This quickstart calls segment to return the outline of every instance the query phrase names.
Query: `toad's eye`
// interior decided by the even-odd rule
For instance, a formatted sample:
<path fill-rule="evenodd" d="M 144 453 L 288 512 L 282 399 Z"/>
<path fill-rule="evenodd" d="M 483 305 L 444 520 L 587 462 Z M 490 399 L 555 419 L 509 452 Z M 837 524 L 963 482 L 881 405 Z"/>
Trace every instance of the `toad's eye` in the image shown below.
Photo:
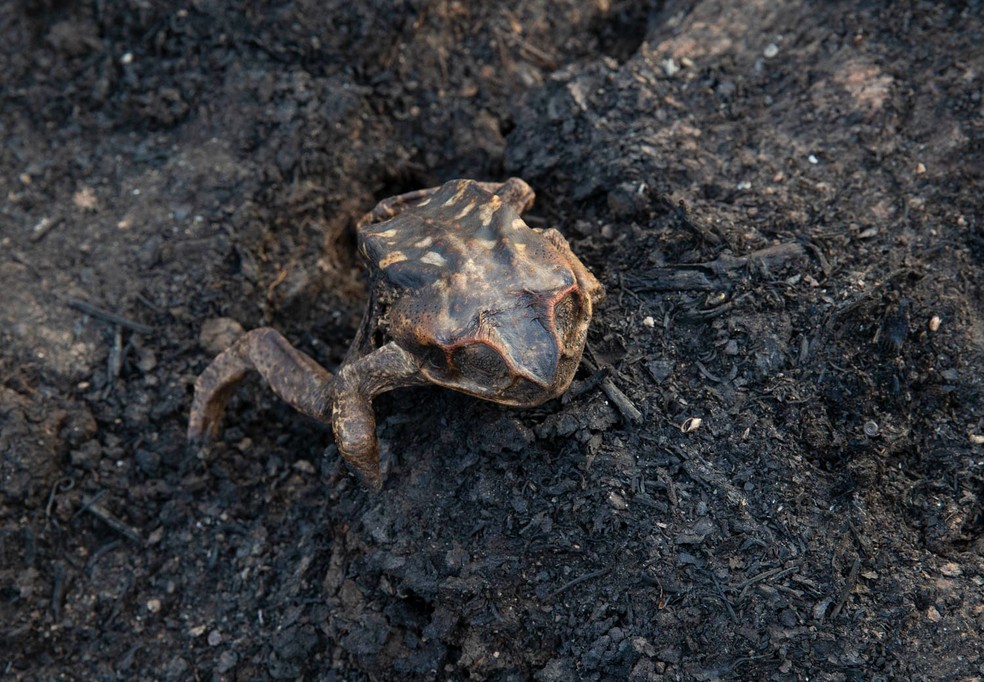
<path fill-rule="evenodd" d="M 462 374 L 484 385 L 491 385 L 508 375 L 508 368 L 499 353 L 489 346 L 483 343 L 473 343 L 459 348 L 454 351 L 452 357 L 454 364 Z"/>
<path fill-rule="evenodd" d="M 566 343 L 572 343 L 574 334 L 576 333 L 578 320 L 580 312 L 580 303 L 575 293 L 569 293 L 554 305 L 554 321 L 559 337 Z"/>

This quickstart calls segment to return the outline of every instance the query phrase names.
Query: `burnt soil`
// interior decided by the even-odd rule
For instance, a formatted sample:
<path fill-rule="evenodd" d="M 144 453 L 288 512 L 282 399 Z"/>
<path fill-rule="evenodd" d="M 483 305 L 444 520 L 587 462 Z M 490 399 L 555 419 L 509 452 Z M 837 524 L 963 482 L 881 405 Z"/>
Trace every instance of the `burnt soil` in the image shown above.
<path fill-rule="evenodd" d="M 979 2 L 627 2 L 622 0 L 293 2 L 35 0 L 0 3 L 0 677 L 13 680 L 660 679 L 979 679 L 984 673 L 984 100 L 984 13 Z M 434 387 L 396 391 L 376 400 L 386 471 L 383 493 L 365 491 L 340 461 L 328 430 L 291 410 L 254 379 L 235 395 L 221 440 L 200 450 L 183 438 L 194 378 L 237 329 L 271 325 L 330 369 L 343 357 L 365 303 L 364 275 L 353 255 L 353 222 L 382 197 L 458 178 L 525 178 L 539 193 L 530 224 L 560 229 L 609 291 L 590 329 L 590 355 L 568 395 L 533 410 L 513 410 Z M 615 388 L 642 414 L 617 406 Z"/>

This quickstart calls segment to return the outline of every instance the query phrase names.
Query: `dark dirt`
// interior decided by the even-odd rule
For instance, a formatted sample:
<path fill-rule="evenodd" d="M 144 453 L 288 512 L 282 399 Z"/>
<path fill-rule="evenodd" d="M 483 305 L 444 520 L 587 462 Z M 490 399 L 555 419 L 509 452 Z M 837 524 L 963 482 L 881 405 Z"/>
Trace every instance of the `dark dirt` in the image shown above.
<path fill-rule="evenodd" d="M 984 676 L 984 100 L 984 13 L 980 2 L 522 2 L 286 2 L 35 0 L 0 3 L 0 676 L 6 679 L 291 679 L 975 680 Z M 366 292 L 352 252 L 353 221 L 382 197 L 460 177 L 497 179 L 520 175 L 539 192 L 531 223 L 558 227 L 609 290 L 589 336 L 594 363 L 643 413 L 637 424 L 615 407 L 598 376 L 585 366 L 568 395 L 532 411 L 513 410 L 434 388 L 395 391 L 377 401 L 387 474 L 382 494 L 364 491 L 340 462 L 328 432 L 291 411 L 255 380 L 234 398 L 223 440 L 200 452 L 185 446 L 184 433 L 193 380 L 227 339 L 221 317 L 250 328 L 270 323 L 329 368 L 338 364 L 355 329 Z M 746 257 L 779 244 L 783 258 Z"/>

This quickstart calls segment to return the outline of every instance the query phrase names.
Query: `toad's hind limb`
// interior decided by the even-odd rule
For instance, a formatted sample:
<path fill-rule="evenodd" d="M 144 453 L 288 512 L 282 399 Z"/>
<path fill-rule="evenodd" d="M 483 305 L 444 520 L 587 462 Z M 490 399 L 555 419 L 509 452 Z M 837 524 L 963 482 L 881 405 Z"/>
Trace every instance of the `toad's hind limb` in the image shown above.
<path fill-rule="evenodd" d="M 378 491 L 382 485 L 382 481 L 375 418 L 371 400 L 378 395 L 396 388 L 427 384 L 420 372 L 418 362 L 408 353 L 391 341 L 378 349 L 342 366 L 337 375 L 333 392 L 331 421 L 337 445 L 341 454 L 371 488 Z"/>
<path fill-rule="evenodd" d="M 296 409 L 322 422 L 327 422 L 326 415 L 330 409 L 330 400 L 334 381 L 332 375 L 306 354 L 296 349 L 276 330 L 266 327 L 248 331 L 231 346 L 215 358 L 197 380 L 189 421 L 188 438 L 192 441 L 216 437 L 221 429 L 221 422 L 228 401 L 250 369 L 256 370 L 267 382 L 275 393 Z"/>
<path fill-rule="evenodd" d="M 217 356 L 196 381 L 187 437 L 194 442 L 213 437 L 219 433 L 227 402 L 250 369 L 257 371 L 278 395 L 297 410 L 325 424 L 331 423 L 340 454 L 375 491 L 381 488 L 378 443 L 375 432 L 376 423 L 371 402 L 375 396 L 395 388 L 421 384 L 419 366 L 407 352 L 392 343 L 344 364 L 335 377 L 307 355 L 293 347 L 280 333 L 271 328 L 260 328 L 246 333 L 224 352 Z"/>

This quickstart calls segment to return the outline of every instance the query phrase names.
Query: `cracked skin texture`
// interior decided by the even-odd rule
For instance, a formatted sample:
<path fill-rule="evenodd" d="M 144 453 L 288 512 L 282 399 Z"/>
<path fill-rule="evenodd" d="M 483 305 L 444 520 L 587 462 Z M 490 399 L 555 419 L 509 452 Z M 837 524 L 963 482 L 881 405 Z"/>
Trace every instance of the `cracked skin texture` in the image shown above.
<path fill-rule="evenodd" d="M 256 370 L 278 395 L 298 410 L 332 426 L 339 451 L 370 487 L 378 490 L 382 484 L 372 398 L 395 388 L 432 383 L 506 405 L 535 406 L 562 393 L 569 386 L 581 357 L 594 304 L 605 295 L 600 284 L 573 253 L 558 231 L 530 229 L 519 215 L 533 203 L 533 190 L 517 177 L 501 184 L 456 179 L 438 187 L 403 194 L 380 202 L 357 226 L 359 250 L 370 273 L 370 300 L 358 334 L 335 377 L 269 327 L 250 331 L 215 359 L 197 380 L 187 435 L 194 440 L 217 435 L 226 402 L 248 370 Z"/>

